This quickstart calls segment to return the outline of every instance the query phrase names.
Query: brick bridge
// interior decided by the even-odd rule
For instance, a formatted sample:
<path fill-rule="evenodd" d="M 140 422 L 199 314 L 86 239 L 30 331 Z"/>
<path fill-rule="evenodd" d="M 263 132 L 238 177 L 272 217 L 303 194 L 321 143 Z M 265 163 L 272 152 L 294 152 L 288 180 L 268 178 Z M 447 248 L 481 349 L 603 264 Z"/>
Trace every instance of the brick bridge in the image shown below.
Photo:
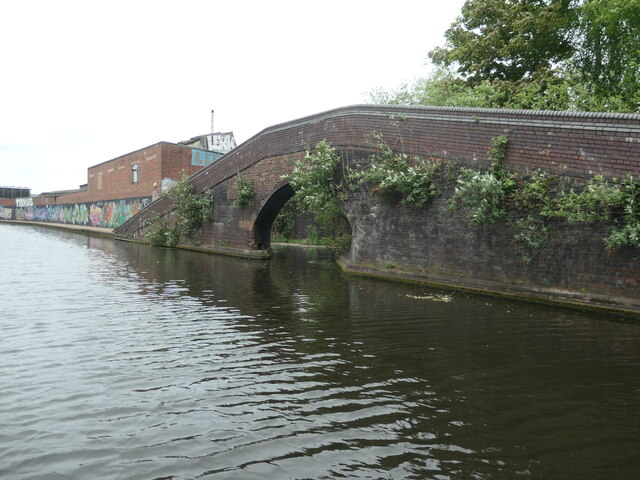
<path fill-rule="evenodd" d="M 284 178 L 297 162 L 321 140 L 328 140 L 346 162 L 364 158 L 376 149 L 375 135 L 380 133 L 391 148 L 413 155 L 476 166 L 486 166 L 488 150 L 494 137 L 507 134 L 509 140 L 506 162 L 514 170 L 543 169 L 563 176 L 585 178 L 598 174 L 610 177 L 640 174 L 640 115 L 457 108 L 359 105 L 336 109 L 266 128 L 215 163 L 190 178 L 197 192 L 212 191 L 215 198 L 215 219 L 203 227 L 203 247 L 218 252 L 253 257 L 269 256 L 271 225 L 277 214 L 294 193 Z M 498 229 L 461 230 L 461 220 L 443 208 L 416 209 L 384 206 L 374 197 L 348 200 L 343 205 L 352 226 L 353 240 L 345 262 L 353 270 L 376 273 L 381 263 L 394 263 L 401 270 L 409 277 L 437 283 L 452 283 L 496 291 L 527 291 L 545 285 L 573 292 L 586 289 L 608 294 L 640 297 L 640 253 L 635 249 L 616 258 L 598 253 L 602 248 L 601 240 L 588 242 L 594 232 L 581 230 L 567 231 L 562 244 L 556 246 L 561 258 L 542 260 L 526 266 L 505 252 L 514 249 Z M 121 238 L 144 239 L 145 224 L 154 211 L 164 215 L 171 208 L 168 199 L 160 199 L 118 228 L 114 233 Z M 232 206 L 236 197 L 235 177 L 238 173 L 254 182 L 253 206 L 239 209 Z M 431 254 L 421 252 L 417 245 L 428 246 Z M 594 258 L 587 258 L 584 249 L 593 249 Z"/>

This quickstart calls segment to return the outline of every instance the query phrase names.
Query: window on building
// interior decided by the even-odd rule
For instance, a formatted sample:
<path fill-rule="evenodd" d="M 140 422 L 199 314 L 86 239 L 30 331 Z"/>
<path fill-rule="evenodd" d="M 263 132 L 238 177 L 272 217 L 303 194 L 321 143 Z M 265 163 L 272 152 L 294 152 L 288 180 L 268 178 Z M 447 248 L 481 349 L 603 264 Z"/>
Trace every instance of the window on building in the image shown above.
<path fill-rule="evenodd" d="M 137 183 L 139 179 L 139 164 L 135 164 L 133 165 L 132 166 L 132 181 L 133 183 Z"/>

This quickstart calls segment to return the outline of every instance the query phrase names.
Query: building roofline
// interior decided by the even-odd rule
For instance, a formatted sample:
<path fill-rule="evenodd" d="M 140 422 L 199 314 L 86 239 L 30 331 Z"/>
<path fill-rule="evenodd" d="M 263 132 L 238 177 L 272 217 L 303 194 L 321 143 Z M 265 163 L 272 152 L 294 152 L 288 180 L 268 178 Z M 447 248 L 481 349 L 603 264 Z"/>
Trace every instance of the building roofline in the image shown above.
<path fill-rule="evenodd" d="M 212 135 L 233 135 L 235 140 L 235 137 L 232 130 L 228 132 L 221 132 L 207 133 L 199 135 L 197 135 L 187 140 L 184 140 L 177 142 L 179 145 L 183 145 L 187 143 L 194 142 L 203 137 L 209 136 Z"/>
<path fill-rule="evenodd" d="M 81 187 L 77 189 L 73 189 L 61 190 L 55 191 L 43 192 L 35 196 L 50 196 L 48 197 L 55 196 L 67 195 L 70 194 L 84 192 L 88 190 L 87 184 L 86 184 L 79 186 Z"/>
<path fill-rule="evenodd" d="M 164 144 L 176 146 L 186 148 L 192 148 L 185 145 L 182 145 L 166 141 L 160 141 L 156 143 L 151 145 L 150 145 L 137 149 L 110 159 L 88 167 L 90 169 L 97 167 L 128 156 L 142 151 L 147 149 L 159 146 Z"/>

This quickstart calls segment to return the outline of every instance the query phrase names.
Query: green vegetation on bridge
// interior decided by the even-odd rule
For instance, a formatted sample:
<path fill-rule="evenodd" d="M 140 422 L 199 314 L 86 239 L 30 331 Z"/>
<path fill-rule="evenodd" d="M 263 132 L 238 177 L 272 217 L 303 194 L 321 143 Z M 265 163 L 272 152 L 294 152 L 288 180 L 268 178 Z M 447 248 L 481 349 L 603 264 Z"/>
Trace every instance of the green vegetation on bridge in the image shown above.
<path fill-rule="evenodd" d="M 583 184 L 538 170 L 526 175 L 510 171 L 505 164 L 508 141 L 506 135 L 494 138 L 488 154 L 491 165 L 486 171 L 464 168 L 448 162 L 444 176 L 455 176 L 456 188 L 449 202 L 449 210 L 464 209 L 468 222 L 477 227 L 503 221 L 513 233 L 513 242 L 519 246 L 521 259 L 530 262 L 532 255 L 547 247 L 553 230 L 552 219 L 563 219 L 570 222 L 609 226 L 609 234 L 604 239 L 604 245 L 608 250 L 630 246 L 640 248 L 640 183 L 629 174 L 623 182 L 616 179 L 607 180 L 598 174 Z M 288 179 L 295 191 L 299 210 L 305 213 L 318 213 L 315 218 L 317 227 L 327 230 L 342 215 L 339 201 L 347 199 L 349 190 L 354 191 L 362 187 L 388 204 L 422 208 L 426 208 L 443 182 L 437 175 L 441 162 L 415 158 L 409 159 L 407 155 L 395 152 L 379 137 L 379 153 L 371 155 L 368 165 L 348 170 L 350 166 L 341 164 L 346 174 L 338 175 L 340 157 L 327 141 L 318 143 L 314 152 L 308 152 L 304 162 L 298 162 Z"/>

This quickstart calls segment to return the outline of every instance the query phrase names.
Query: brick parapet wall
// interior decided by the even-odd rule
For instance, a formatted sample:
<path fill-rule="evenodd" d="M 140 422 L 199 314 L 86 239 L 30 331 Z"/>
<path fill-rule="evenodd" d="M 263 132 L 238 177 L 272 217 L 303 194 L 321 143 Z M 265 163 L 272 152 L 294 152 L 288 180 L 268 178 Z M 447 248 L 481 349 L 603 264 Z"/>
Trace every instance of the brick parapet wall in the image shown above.
<path fill-rule="evenodd" d="M 493 138 L 499 135 L 507 135 L 509 142 L 506 161 L 509 166 L 517 170 L 543 169 L 557 174 L 575 177 L 586 177 L 599 174 L 609 177 L 621 177 L 627 174 L 640 175 L 640 115 L 625 114 L 554 112 L 463 108 L 357 105 L 324 112 L 270 127 L 259 133 L 213 164 L 194 175 L 191 180 L 199 193 L 230 178 L 267 158 L 299 154 L 311 149 L 320 141 L 326 139 L 337 148 L 374 151 L 377 146 L 377 134 L 394 149 L 408 154 L 461 162 L 481 167 L 488 165 L 487 153 Z M 121 233 L 135 231 L 145 219 L 131 219 L 137 226 L 124 224 Z M 151 210 L 161 212 L 170 207 L 165 199 L 151 205 Z M 285 172 L 275 172 L 270 182 L 274 185 Z"/>
<path fill-rule="evenodd" d="M 334 110 L 267 128 L 194 177 L 193 182 L 196 188 L 206 188 L 214 178 L 221 181 L 265 158 L 312 149 L 319 140 L 328 139 L 335 147 L 375 148 L 377 142 L 374 135 L 379 133 L 391 147 L 409 154 L 468 162 L 487 163 L 486 153 L 494 136 L 507 135 L 510 141 L 506 163 L 517 169 L 541 168 L 560 174 L 579 177 L 600 174 L 609 177 L 640 174 L 640 115 L 621 114 L 555 112 L 536 112 L 512 110 L 465 109 L 438 107 L 410 107 L 363 105 Z"/>

